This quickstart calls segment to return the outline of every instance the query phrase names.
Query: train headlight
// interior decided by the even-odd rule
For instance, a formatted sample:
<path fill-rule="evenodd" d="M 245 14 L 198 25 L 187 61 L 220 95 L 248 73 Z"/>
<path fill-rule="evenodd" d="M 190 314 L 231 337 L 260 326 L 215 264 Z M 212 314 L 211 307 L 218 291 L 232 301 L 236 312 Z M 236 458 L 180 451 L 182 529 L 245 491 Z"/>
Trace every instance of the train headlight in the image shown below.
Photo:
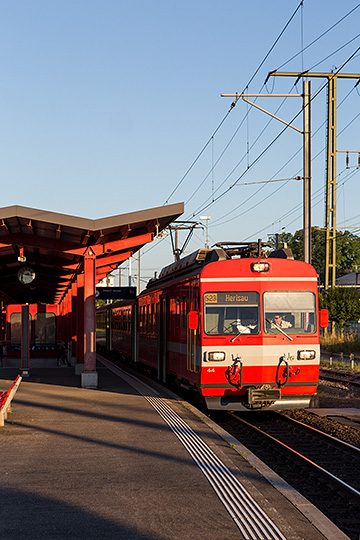
<path fill-rule="evenodd" d="M 270 268 L 270 264 L 267 262 L 256 262 L 251 264 L 251 270 L 254 272 L 268 272 Z"/>
<path fill-rule="evenodd" d="M 297 356 L 298 360 L 312 360 L 316 358 L 316 352 L 313 350 L 301 350 L 300 352 L 299 350 Z"/>
<path fill-rule="evenodd" d="M 225 352 L 214 351 L 212 352 L 208 352 L 208 361 L 224 361 L 226 356 Z"/>

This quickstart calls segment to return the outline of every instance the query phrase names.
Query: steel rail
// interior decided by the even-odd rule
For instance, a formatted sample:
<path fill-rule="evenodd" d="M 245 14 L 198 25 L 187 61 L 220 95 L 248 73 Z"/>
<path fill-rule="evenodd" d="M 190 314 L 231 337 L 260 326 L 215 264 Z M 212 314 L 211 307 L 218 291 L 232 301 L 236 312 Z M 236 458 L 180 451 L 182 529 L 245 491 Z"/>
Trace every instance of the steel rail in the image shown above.
<path fill-rule="evenodd" d="M 308 458 L 295 450 L 284 443 L 255 426 L 254 426 L 245 420 L 241 419 L 235 415 L 231 415 L 239 421 L 243 423 L 249 427 L 256 431 L 262 435 L 264 435 L 276 443 L 287 449 L 290 452 L 296 455 L 301 459 L 309 464 L 313 467 L 341 485 L 350 491 L 357 496 L 360 497 L 360 492 L 331 473 Z"/>
<path fill-rule="evenodd" d="M 312 426 L 308 425 L 293 418 L 286 416 L 287 421 L 296 423 L 297 424 L 310 431 L 313 431 L 317 433 L 325 438 L 328 438 L 339 444 L 339 446 L 345 446 L 356 452 L 360 454 L 360 448 L 352 445 L 349 443 L 320 430 Z M 346 409 L 343 410 L 346 411 Z"/>

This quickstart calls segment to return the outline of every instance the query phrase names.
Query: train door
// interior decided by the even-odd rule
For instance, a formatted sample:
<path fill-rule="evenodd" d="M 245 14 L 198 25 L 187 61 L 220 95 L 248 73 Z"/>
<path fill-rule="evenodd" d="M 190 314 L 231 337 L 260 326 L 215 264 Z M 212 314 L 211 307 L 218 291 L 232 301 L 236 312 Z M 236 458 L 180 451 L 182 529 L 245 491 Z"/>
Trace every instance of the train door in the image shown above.
<path fill-rule="evenodd" d="M 111 309 L 107 309 L 105 313 L 105 320 L 106 330 L 105 328 L 106 335 L 105 340 L 106 338 L 106 350 L 108 351 L 112 351 L 112 333 L 111 328 L 112 330 L 113 313 Z"/>
<path fill-rule="evenodd" d="M 197 340 L 196 333 L 197 335 L 197 330 L 189 327 L 189 321 L 188 319 L 187 336 L 187 370 L 191 372 L 197 373 L 198 371 L 196 363 L 196 344 Z"/>
<path fill-rule="evenodd" d="M 132 342 L 131 344 L 132 356 L 132 360 L 134 363 L 138 362 L 138 306 L 135 302 L 132 307 L 132 315 L 131 324 L 132 328 L 131 337 Z"/>
<path fill-rule="evenodd" d="M 186 318 L 186 331 L 187 353 L 187 370 L 196 374 L 199 370 L 197 366 L 197 350 L 198 318 L 198 311 L 199 307 L 196 297 L 193 301 L 193 306 L 195 309 L 195 311 L 187 311 Z"/>
<path fill-rule="evenodd" d="M 167 351 L 168 329 L 169 300 L 168 294 L 164 294 L 166 295 L 160 297 L 160 314 L 159 321 L 158 344 L 158 377 L 160 381 L 166 382 L 167 367 Z"/>

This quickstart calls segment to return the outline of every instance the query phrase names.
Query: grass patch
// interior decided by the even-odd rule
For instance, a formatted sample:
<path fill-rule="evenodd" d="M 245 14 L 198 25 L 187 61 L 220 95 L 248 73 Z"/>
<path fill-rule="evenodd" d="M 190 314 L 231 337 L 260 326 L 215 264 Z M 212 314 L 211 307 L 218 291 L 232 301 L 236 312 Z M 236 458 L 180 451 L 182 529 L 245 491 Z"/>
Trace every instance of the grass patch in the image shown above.
<path fill-rule="evenodd" d="M 343 371 L 347 373 L 359 373 L 360 371 L 360 365 L 356 363 L 354 363 L 354 367 L 352 369 L 349 361 L 348 363 L 333 360 L 331 364 L 330 365 L 329 359 L 322 359 L 320 362 L 320 367 L 334 369 L 334 370 Z"/>
<path fill-rule="evenodd" d="M 320 342 L 321 348 L 325 350 L 339 353 L 343 352 L 345 354 L 360 353 L 360 340 L 357 334 L 346 333 L 342 336 L 337 333 L 335 334 L 329 334 L 320 337 Z"/>

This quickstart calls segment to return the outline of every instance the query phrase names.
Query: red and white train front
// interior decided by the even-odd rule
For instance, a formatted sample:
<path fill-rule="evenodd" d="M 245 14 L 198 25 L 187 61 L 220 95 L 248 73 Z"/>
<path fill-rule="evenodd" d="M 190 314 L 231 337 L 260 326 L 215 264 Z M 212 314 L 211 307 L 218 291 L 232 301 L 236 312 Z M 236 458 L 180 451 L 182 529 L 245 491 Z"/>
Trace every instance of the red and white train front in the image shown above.
<path fill-rule="evenodd" d="M 199 389 L 209 409 L 226 409 L 237 410 L 269 408 L 276 409 L 308 407 L 317 389 L 320 357 L 317 288 L 317 275 L 313 267 L 303 262 L 285 259 L 257 259 L 246 258 L 214 262 L 204 266 L 199 275 L 200 299 L 200 319 L 197 324 L 195 312 L 189 314 L 189 342 L 195 344 L 192 361 L 194 368 L 199 369 Z"/>

